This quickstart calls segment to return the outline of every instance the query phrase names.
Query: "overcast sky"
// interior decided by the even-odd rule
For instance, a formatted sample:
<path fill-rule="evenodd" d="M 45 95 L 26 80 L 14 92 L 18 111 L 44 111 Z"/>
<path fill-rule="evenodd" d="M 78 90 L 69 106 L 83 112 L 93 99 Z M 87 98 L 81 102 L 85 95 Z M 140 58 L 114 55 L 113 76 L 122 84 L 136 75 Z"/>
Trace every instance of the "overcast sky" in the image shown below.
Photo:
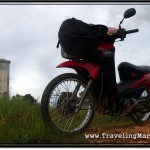
<path fill-rule="evenodd" d="M 23 95 L 30 93 L 36 98 L 39 97 L 41 98 L 43 91 L 48 82 L 58 75 L 65 72 L 75 72 L 70 69 L 63 69 L 54 68 L 61 62 L 65 61 L 65 59 L 61 58 L 60 49 L 55 48 L 58 41 L 58 31 L 61 24 L 65 19 L 69 18 L 74 17 L 83 21 L 87 23 L 99 24 L 103 24 L 112 27 L 117 27 L 122 18 L 124 11 L 128 8 L 136 8 L 137 13 L 134 17 L 124 20 L 122 26 L 128 30 L 130 29 L 139 28 L 140 32 L 127 36 L 124 42 L 118 42 L 115 44 L 116 48 L 116 65 L 117 81 L 119 81 L 117 69 L 118 64 L 125 61 L 138 65 L 150 65 L 150 28 L 149 30 L 150 22 L 150 5 L 0 5 L 0 58 L 11 60 L 10 73 L 10 89 L 11 95 L 16 95 L 17 93 Z"/>

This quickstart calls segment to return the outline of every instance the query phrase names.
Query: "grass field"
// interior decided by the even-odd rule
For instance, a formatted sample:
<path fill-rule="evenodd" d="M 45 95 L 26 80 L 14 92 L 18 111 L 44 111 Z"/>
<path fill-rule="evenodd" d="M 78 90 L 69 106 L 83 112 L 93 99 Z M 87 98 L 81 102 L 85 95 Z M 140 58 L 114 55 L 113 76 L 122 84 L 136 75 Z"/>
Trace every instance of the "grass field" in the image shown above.
<path fill-rule="evenodd" d="M 61 137 L 54 135 L 50 130 L 48 131 L 44 124 L 43 120 L 42 119 L 40 109 L 40 105 L 38 104 L 32 104 L 32 103 L 21 100 L 0 100 L 0 143 L 6 143 L 10 144 L 15 143 L 19 144 L 20 143 L 29 143 L 33 144 L 48 143 L 83 143 L 84 141 L 85 140 L 79 137 L 72 137 L 71 139 L 66 137 L 65 138 L 61 136 Z"/>
<path fill-rule="evenodd" d="M 45 127 L 44 123 L 41 117 L 40 106 L 40 104 L 33 104 L 27 101 L 19 100 L 0 100 L 0 144 L 15 144 L 13 143 L 22 144 L 28 143 L 33 144 L 42 144 L 47 143 L 51 144 L 52 143 L 58 144 L 69 143 L 88 143 L 88 142 L 85 138 L 83 132 L 82 134 L 77 136 L 69 137 L 58 136 L 54 134 L 49 130 Z M 127 125 L 133 124 L 134 123 L 127 118 L 125 117 L 116 117 L 116 118 L 109 116 L 101 117 L 101 116 L 96 114 L 96 115 L 92 123 L 89 127 L 85 133 L 88 132 L 92 132 L 96 131 L 100 132 L 105 130 L 106 129 L 116 126 Z"/>

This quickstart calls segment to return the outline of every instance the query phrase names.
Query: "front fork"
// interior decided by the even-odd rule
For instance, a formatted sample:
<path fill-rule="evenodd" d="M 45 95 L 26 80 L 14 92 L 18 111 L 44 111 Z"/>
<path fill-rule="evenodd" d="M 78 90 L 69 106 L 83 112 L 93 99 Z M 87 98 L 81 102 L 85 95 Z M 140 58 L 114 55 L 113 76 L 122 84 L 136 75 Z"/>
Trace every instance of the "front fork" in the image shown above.
<path fill-rule="evenodd" d="M 85 97 L 86 97 L 93 82 L 93 79 L 90 79 L 86 87 L 84 92 L 81 97 L 80 101 L 76 106 L 75 114 L 76 113 L 78 113 L 84 101 Z"/>

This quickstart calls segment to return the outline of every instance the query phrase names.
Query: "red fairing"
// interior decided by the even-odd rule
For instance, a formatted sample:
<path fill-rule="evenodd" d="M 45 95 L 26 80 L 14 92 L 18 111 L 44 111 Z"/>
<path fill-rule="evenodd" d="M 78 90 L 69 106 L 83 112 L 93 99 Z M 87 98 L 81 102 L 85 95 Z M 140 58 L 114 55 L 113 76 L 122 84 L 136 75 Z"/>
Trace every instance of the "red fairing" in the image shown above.
<path fill-rule="evenodd" d="M 83 69 L 87 70 L 91 77 L 95 80 L 98 78 L 99 72 L 100 70 L 99 65 L 98 65 L 94 63 L 83 62 L 71 61 L 68 61 L 64 62 L 58 65 L 57 68 L 63 67 L 72 68 L 76 70 L 76 72 L 80 74 L 80 73 Z"/>
<path fill-rule="evenodd" d="M 98 50 L 103 50 L 101 51 L 106 50 L 115 50 L 115 49 L 114 45 L 110 43 L 111 44 L 107 43 L 103 43 L 99 45 L 101 46 L 98 47 Z"/>
<path fill-rule="evenodd" d="M 131 88 L 135 88 L 143 86 L 147 85 L 145 86 L 150 86 L 150 73 L 147 74 L 145 74 L 144 77 L 133 84 L 132 84 Z"/>

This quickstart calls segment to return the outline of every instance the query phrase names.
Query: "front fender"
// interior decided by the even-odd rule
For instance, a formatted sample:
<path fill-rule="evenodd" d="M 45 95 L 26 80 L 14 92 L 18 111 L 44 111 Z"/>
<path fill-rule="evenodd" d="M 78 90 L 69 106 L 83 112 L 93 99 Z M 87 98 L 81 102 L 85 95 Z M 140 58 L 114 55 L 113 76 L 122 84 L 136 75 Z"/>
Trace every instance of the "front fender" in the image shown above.
<path fill-rule="evenodd" d="M 76 72 L 80 74 L 82 70 L 85 70 L 89 73 L 90 77 L 94 79 L 95 80 L 98 78 L 100 70 L 100 68 L 98 64 L 85 62 L 81 61 L 77 62 L 78 61 L 68 61 L 64 62 L 58 65 L 57 68 L 65 67 L 74 69 Z"/>

